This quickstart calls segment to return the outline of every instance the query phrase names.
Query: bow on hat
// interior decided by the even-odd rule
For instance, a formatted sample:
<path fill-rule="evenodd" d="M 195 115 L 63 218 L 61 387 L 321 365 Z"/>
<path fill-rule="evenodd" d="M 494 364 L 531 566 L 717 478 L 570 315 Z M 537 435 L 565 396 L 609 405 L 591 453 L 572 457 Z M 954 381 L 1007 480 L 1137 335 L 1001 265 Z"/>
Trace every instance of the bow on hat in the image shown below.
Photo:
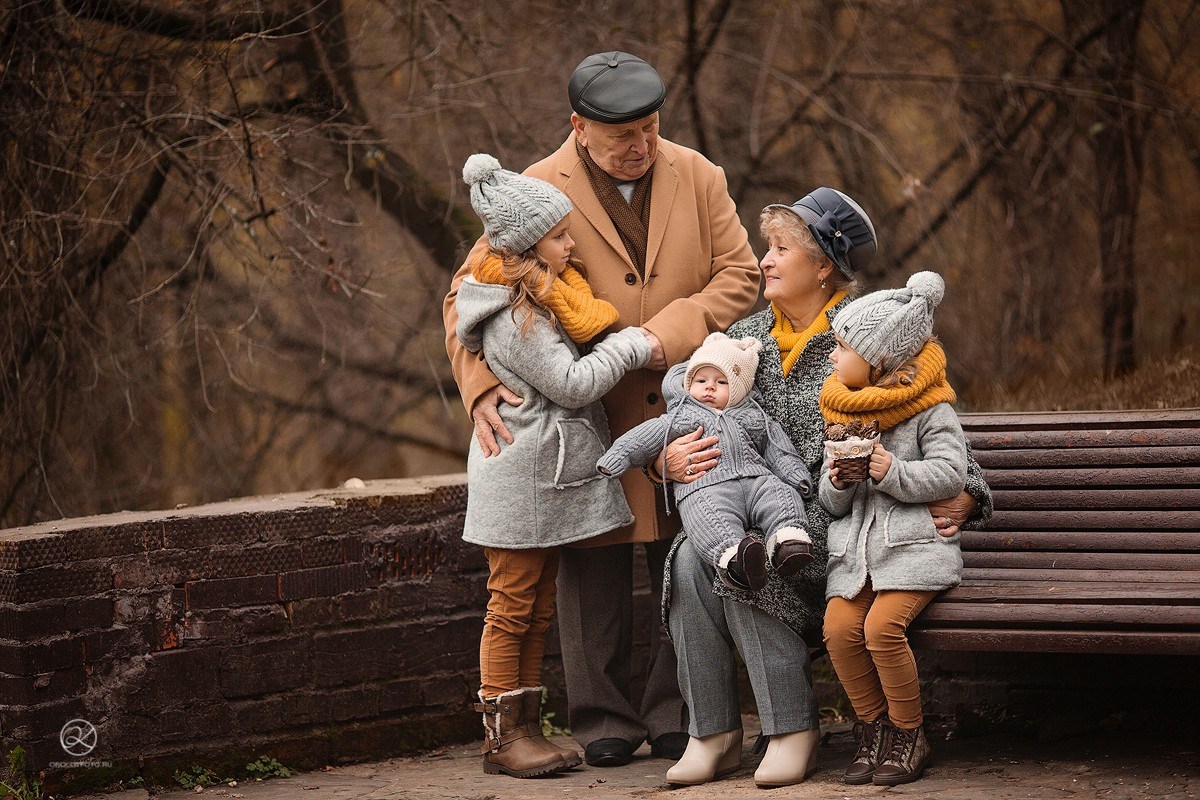
<path fill-rule="evenodd" d="M 872 237 L 871 232 L 858 213 L 844 200 L 839 200 L 837 205 L 823 214 L 820 219 L 808 226 L 819 246 L 840 267 L 853 271 L 853 266 L 849 263 L 848 254 L 855 245 L 869 241 Z"/>

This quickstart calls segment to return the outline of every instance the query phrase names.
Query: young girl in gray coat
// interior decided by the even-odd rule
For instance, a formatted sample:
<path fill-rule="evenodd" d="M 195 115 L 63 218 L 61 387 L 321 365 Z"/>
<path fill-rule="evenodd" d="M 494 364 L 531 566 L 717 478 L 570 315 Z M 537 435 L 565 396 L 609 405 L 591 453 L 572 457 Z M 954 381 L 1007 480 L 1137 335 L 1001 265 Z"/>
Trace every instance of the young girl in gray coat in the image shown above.
<path fill-rule="evenodd" d="M 466 349 L 482 353 L 495 376 L 524 399 L 519 405 L 501 405 L 500 413 L 513 438 L 494 456 L 472 445 L 468 457 L 468 498 L 463 539 L 482 546 L 489 565 L 489 600 L 480 647 L 480 705 L 485 729 L 484 772 L 529 777 L 557 772 L 580 764 L 578 753 L 553 745 L 540 734 L 541 668 L 545 634 L 554 614 L 559 547 L 632 523 L 633 518 L 620 486 L 597 475 L 594 466 L 610 441 L 607 419 L 599 400 L 630 370 L 644 366 L 652 357 L 649 341 L 639 328 L 626 328 L 604 337 L 584 356 L 580 349 L 618 321 L 617 308 L 593 295 L 577 262 L 571 261 L 572 244 L 567 217 L 573 206 L 567 196 L 548 183 L 504 170 L 493 157 L 479 153 L 467 160 L 462 174 L 491 245 L 459 287 L 457 337 Z"/>
<path fill-rule="evenodd" d="M 778 423 L 765 412 L 752 394 L 761 343 L 751 336 L 737 341 L 718 331 L 709 335 L 688 361 L 671 367 L 663 382 L 663 396 L 668 406 L 665 415 L 642 423 L 621 436 L 597 464 L 599 472 L 616 478 L 632 466 L 643 466 L 653 461 L 669 442 L 702 426 L 707 436 L 717 435 L 722 456 L 716 467 L 692 483 L 672 483 L 672 491 L 687 534 L 700 555 L 709 561 L 728 585 L 748 591 L 757 591 L 767 584 L 766 560 L 769 555 L 777 571 L 786 578 L 797 573 L 814 560 L 801 493 L 812 490 L 809 470 Z M 752 526 L 767 534 L 766 545 L 746 532 Z"/>
<path fill-rule="evenodd" d="M 817 494 L 832 518 L 828 531 L 827 609 L 825 619 L 825 639 L 831 661 L 864 729 L 860 749 L 842 777 L 845 783 L 895 785 L 919 779 L 930 755 L 925 735 L 916 665 L 906 637 L 907 626 L 939 591 L 958 584 L 962 570 L 959 535 L 939 536 L 926 504 L 962 492 L 967 476 L 967 442 L 952 406 L 956 396 L 946 380 L 946 356 L 932 336 L 932 313 L 944 294 L 944 281 L 934 272 L 913 274 L 904 289 L 875 292 L 848 304 L 831 322 L 837 344 L 830 358 L 835 368 L 821 389 L 820 406 L 827 423 L 878 422 L 881 434 L 870 456 L 869 479 L 853 483 L 843 480 L 832 458 L 824 463 Z"/>

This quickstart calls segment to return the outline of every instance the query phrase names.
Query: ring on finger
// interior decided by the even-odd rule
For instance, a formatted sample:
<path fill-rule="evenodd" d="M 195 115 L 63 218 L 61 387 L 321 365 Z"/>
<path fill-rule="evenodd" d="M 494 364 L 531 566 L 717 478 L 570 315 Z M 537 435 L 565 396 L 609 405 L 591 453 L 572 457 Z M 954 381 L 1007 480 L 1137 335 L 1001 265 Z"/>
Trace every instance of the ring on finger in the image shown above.
<path fill-rule="evenodd" d="M 693 468 L 690 466 L 688 466 L 685 471 L 685 475 L 686 475 L 690 476 L 694 474 Z"/>

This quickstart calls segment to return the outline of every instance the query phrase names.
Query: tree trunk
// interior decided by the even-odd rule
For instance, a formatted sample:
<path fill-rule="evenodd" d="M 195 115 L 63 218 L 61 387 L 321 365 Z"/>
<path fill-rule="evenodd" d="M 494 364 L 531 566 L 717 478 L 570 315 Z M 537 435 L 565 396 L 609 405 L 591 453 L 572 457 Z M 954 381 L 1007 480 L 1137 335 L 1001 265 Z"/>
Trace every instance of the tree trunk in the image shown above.
<path fill-rule="evenodd" d="M 1137 39 L 1144 3 L 1107 0 L 1103 5 L 1105 13 L 1124 9 L 1117 22 L 1109 27 L 1103 40 L 1103 51 L 1099 54 L 1096 76 L 1101 87 L 1120 101 L 1097 104 L 1097 115 L 1091 140 L 1096 169 L 1099 263 L 1101 279 L 1101 331 L 1104 373 L 1108 378 L 1127 373 L 1135 367 L 1134 317 L 1137 299 L 1134 246 L 1143 167 L 1143 149 L 1146 127 L 1145 113 L 1134 109 L 1135 92 L 1134 79 L 1137 69 Z"/>

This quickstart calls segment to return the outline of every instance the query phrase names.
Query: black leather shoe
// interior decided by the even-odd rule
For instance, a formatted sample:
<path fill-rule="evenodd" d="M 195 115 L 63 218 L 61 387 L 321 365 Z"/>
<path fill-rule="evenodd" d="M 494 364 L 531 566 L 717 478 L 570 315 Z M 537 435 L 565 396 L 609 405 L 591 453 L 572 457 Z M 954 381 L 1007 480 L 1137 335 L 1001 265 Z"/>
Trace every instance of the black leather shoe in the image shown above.
<path fill-rule="evenodd" d="M 668 732 L 656 737 L 651 743 L 651 757 L 677 761 L 681 759 L 689 741 L 689 735 L 685 732 Z"/>
<path fill-rule="evenodd" d="M 588 744 L 585 749 L 584 757 L 587 764 L 596 767 L 610 767 L 623 766 L 630 763 L 635 749 L 628 741 L 617 738 L 604 738 Z"/>

